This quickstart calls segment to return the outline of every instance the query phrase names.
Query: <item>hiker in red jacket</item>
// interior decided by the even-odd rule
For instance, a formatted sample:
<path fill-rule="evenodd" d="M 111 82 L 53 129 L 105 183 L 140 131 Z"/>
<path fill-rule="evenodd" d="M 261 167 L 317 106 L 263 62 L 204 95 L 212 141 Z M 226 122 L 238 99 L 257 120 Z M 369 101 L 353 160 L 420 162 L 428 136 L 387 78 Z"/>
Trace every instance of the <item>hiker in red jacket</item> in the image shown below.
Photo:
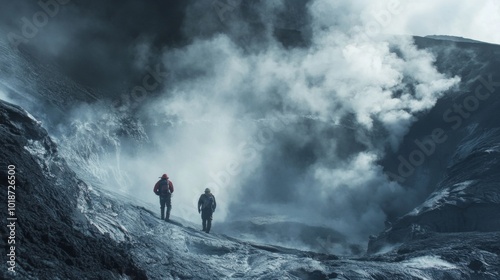
<path fill-rule="evenodd" d="M 161 215 L 161 220 L 166 219 L 164 220 L 169 221 L 169 219 L 171 208 L 171 195 L 174 191 L 173 183 L 169 180 L 169 178 L 167 174 L 163 174 L 160 178 L 162 178 L 155 184 L 154 189 L 154 193 L 159 196 L 160 201 Z M 165 206 L 166 205 L 167 207 L 166 218 L 164 214 Z"/>

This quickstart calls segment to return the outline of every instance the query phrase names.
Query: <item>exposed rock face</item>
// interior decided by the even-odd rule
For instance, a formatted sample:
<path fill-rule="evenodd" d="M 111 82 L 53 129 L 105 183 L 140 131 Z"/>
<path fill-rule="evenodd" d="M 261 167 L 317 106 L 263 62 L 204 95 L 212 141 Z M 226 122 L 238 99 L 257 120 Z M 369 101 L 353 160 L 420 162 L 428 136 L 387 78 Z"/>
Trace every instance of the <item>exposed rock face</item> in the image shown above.
<path fill-rule="evenodd" d="M 462 149 L 455 155 L 456 161 L 449 169 L 448 173 L 435 192 L 420 206 L 398 220 L 376 238 L 371 240 L 369 246 L 369 252 L 374 252 L 389 244 L 403 243 L 425 235 L 432 232 L 443 233 L 474 232 L 495 232 L 500 233 L 500 152 L 498 144 L 500 139 L 500 130 L 491 130 L 474 137 L 480 137 L 467 140 L 461 145 Z M 464 154 L 459 153 L 464 150 Z"/>
<path fill-rule="evenodd" d="M 377 237 L 370 240 L 368 251 L 373 253 L 391 244 L 399 244 L 437 233 L 496 232 L 500 232 L 500 120 L 496 117 L 500 103 L 500 78 L 498 71 L 500 64 L 498 57 L 500 46 L 476 42 L 453 42 L 416 37 L 415 40 L 418 46 L 431 52 L 437 57 L 436 65 L 440 71 L 453 75 L 459 75 L 462 81 L 454 96 L 440 100 L 437 105 L 412 128 L 402 144 L 402 148 L 398 151 L 399 155 L 406 156 L 416 149 L 415 139 L 425 142 L 430 138 L 423 136 L 435 129 L 440 129 L 446 139 L 444 143 L 435 143 L 434 150 L 427 155 L 423 164 L 415 168 L 415 172 L 404 183 L 409 188 L 426 188 L 431 193 L 425 202 L 391 224 Z M 389 166 L 397 162 L 393 157 L 387 161 Z M 419 180 L 427 183 L 419 185 Z M 389 170 L 396 170 L 393 165 Z"/>
<path fill-rule="evenodd" d="M 0 142 L 2 147 L 0 151 L 2 187 L 7 184 L 7 165 L 15 165 L 16 184 L 15 193 L 16 199 L 15 212 L 17 219 L 15 231 L 16 270 L 18 279 L 119 279 L 125 276 L 137 279 L 145 279 L 145 273 L 135 265 L 122 246 L 113 240 L 95 231 L 87 235 L 74 228 L 80 223 L 89 223 L 81 218 L 77 210 L 77 200 L 80 189 L 86 188 L 85 183 L 79 180 L 67 166 L 64 160 L 58 156 L 57 148 L 43 128 L 22 109 L 16 106 L 0 101 Z M 2 236 L 2 245 L 6 249 L 7 228 L 3 225 L 0 229 Z M 3 203 L 7 201 L 6 187 L 1 188 L 0 199 Z M 12 277 L 6 269 L 1 269 L 5 280 Z M 1 221 L 6 221 L 7 211 L 1 211 Z M 6 253 L 2 253 L 2 268 L 4 268 Z"/>
<path fill-rule="evenodd" d="M 379 250 L 388 244 L 396 244 L 409 241 L 432 232 L 438 233 L 479 232 L 500 232 L 500 122 L 496 119 L 491 119 L 491 110 L 500 107 L 500 100 L 496 97 L 480 112 L 472 119 L 470 123 L 458 129 L 457 134 L 463 135 L 455 146 L 454 142 L 444 149 L 454 149 L 453 153 L 445 159 L 448 163 L 444 176 L 435 189 L 425 202 L 406 215 L 398 219 L 377 237 L 370 240 L 368 251 L 372 253 Z"/>

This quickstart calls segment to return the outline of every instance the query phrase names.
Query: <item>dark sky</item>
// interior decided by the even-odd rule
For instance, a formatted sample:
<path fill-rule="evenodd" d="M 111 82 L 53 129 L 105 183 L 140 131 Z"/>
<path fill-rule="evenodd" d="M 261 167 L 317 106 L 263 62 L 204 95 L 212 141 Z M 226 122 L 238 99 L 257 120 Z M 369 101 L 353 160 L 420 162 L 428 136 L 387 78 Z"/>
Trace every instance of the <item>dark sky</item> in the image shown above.
<path fill-rule="evenodd" d="M 113 89 L 133 83 L 143 75 L 143 68 L 135 66 L 137 59 L 137 46 L 145 42 L 148 46 L 148 56 L 145 60 L 153 60 L 158 58 L 154 56 L 160 53 L 161 49 L 180 45 L 187 40 L 183 35 L 181 27 L 183 22 L 186 5 L 190 1 L 159 0 L 139 1 L 123 1 L 73 0 L 57 7 L 49 6 L 50 11 L 55 11 L 45 24 L 41 25 L 35 36 L 26 43 L 22 43 L 19 47 L 41 60 L 56 64 L 72 78 L 87 86 L 105 89 Z M 46 11 L 35 1 L 9 1 L 9 4 L 2 5 L 0 15 L 4 31 L 21 35 L 26 23 L 21 19 L 25 18 L 32 22 L 37 12 Z"/>

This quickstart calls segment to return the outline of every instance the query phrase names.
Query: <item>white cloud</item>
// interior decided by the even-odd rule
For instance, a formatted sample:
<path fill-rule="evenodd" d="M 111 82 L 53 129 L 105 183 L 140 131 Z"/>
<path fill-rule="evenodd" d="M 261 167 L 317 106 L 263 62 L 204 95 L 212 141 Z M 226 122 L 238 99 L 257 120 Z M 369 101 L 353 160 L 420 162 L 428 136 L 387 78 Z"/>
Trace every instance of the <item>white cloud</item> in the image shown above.
<path fill-rule="evenodd" d="M 12 102 L 12 101 L 8 95 L 1 90 L 0 91 L 0 99 L 8 102 Z"/>
<path fill-rule="evenodd" d="M 159 132 L 154 139 L 162 145 L 154 162 L 164 156 L 174 158 L 175 164 L 168 167 L 184 190 L 176 198 L 176 204 L 192 206 L 193 200 L 206 185 L 218 180 L 231 183 L 216 184 L 216 193 L 220 200 L 219 217 L 225 217 L 231 204 L 249 181 L 256 180 L 255 192 L 271 195 L 282 186 L 266 185 L 267 178 L 280 175 L 260 168 L 271 162 L 292 169 L 295 162 L 284 162 L 282 158 L 269 158 L 273 148 L 279 149 L 288 141 L 305 144 L 317 141 L 318 154 L 315 162 L 302 171 L 311 176 L 310 184 L 323 191 L 307 195 L 309 204 L 323 205 L 322 209 L 308 207 L 307 213 L 328 211 L 351 214 L 335 216 L 348 232 L 355 232 L 356 239 L 380 227 L 385 218 L 379 206 L 395 193 L 394 183 L 388 182 L 377 161 L 384 153 L 384 143 L 396 147 L 415 119 L 414 114 L 429 110 L 443 93 L 460 80 L 439 73 L 433 66 L 434 58 L 431 54 L 414 46 L 411 38 L 371 36 L 363 26 L 367 21 L 362 16 L 371 12 L 366 8 L 381 7 L 396 16 L 404 12 L 380 1 L 371 6 L 365 6 L 370 1 L 340 2 L 316 0 L 309 7 L 313 24 L 312 45 L 307 48 L 286 49 L 268 36 L 256 51 L 243 50 L 242 46 L 228 34 L 221 34 L 205 39 L 197 39 L 186 47 L 165 52 L 163 60 L 172 75 L 165 97 L 148 109 L 152 118 L 175 116 L 179 124 L 164 132 Z M 249 124 L 268 119 L 283 107 L 289 108 L 286 113 L 295 115 L 297 129 L 279 131 L 280 137 L 261 149 L 253 149 L 258 155 L 248 162 L 238 148 L 241 144 L 256 138 L 262 127 Z M 364 150 L 358 151 L 339 146 L 337 142 L 348 135 L 335 135 L 330 139 L 317 139 L 319 135 L 352 116 L 355 132 L 350 132 Z M 305 134 L 299 130 L 303 117 L 311 117 L 313 134 Z M 227 175 L 228 162 L 240 163 L 247 172 L 238 172 L 234 175 Z M 374 137 L 376 122 L 387 133 L 387 137 Z M 299 188 L 299 179 L 290 186 L 285 176 L 281 181 L 289 189 Z M 340 187 L 343 194 L 331 204 L 328 199 L 335 196 Z M 338 148 L 351 155 L 345 160 L 338 155 Z M 193 213 L 183 212 L 185 218 L 194 218 Z M 373 223 L 368 227 L 363 217 L 368 217 Z M 260 170 L 261 174 L 252 174 L 247 170 Z"/>
<path fill-rule="evenodd" d="M 497 27 L 500 26 L 500 2 L 495 0 L 466 0 L 458 2 L 453 0 L 441 0 L 439 1 L 405 1 L 404 8 L 399 16 L 395 17 L 394 23 L 387 27 L 387 33 L 419 35 L 421 36 L 430 35 L 445 35 L 458 36 L 486 42 L 500 44 L 500 34 Z"/>

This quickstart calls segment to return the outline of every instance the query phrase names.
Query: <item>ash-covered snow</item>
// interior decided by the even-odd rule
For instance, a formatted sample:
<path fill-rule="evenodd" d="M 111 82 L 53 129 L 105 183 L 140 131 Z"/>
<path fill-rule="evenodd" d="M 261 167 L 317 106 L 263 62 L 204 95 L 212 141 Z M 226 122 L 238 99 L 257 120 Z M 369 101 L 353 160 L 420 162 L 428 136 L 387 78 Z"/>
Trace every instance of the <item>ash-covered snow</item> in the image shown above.
<path fill-rule="evenodd" d="M 457 269 L 457 266 L 443 260 L 437 256 L 421 256 L 423 257 L 418 257 L 407 260 L 402 262 L 402 265 L 411 268 L 415 268 L 419 269 L 426 268 L 449 269 Z"/>

